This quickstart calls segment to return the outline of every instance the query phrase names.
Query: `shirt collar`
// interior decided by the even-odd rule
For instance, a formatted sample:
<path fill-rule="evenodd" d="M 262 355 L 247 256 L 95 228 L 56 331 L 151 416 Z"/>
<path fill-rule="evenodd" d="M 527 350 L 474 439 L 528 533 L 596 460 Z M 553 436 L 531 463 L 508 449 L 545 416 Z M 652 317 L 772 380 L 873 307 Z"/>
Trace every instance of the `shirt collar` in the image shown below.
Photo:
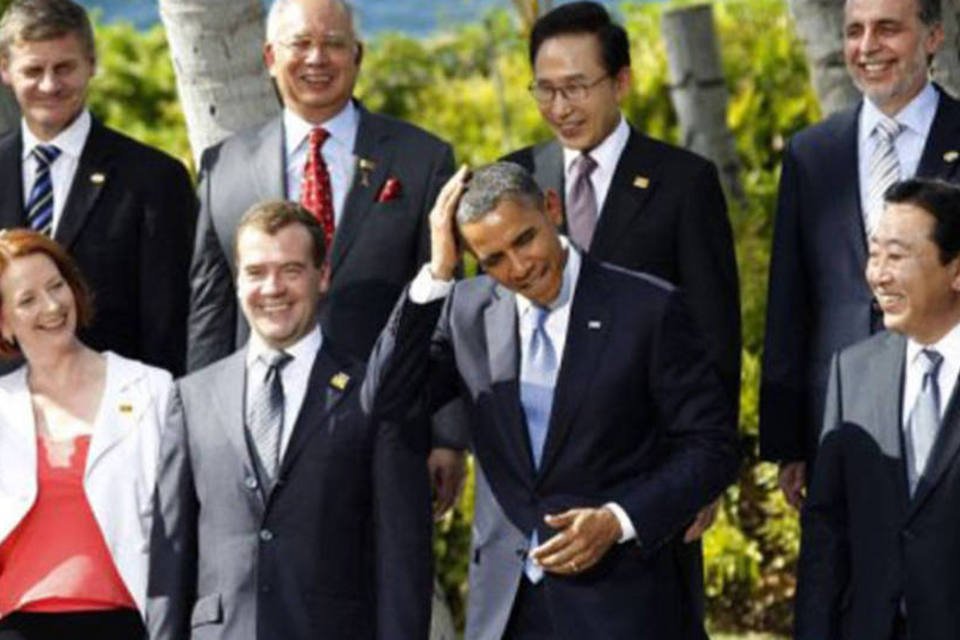
<path fill-rule="evenodd" d="M 917 96 L 916 96 L 893 117 L 900 125 L 925 138 L 933 122 L 939 102 L 939 93 L 929 81 Z M 888 117 L 868 98 L 864 96 L 862 114 L 863 131 L 868 136 L 872 133 L 878 121 Z"/>
<path fill-rule="evenodd" d="M 913 367 L 922 349 L 931 349 L 935 350 L 941 354 L 945 360 L 951 363 L 960 363 L 960 324 L 957 324 L 937 342 L 929 345 L 923 345 L 910 338 L 907 339 L 907 348 L 906 352 L 907 366 Z"/>
<path fill-rule="evenodd" d="M 582 260 L 578 249 L 570 243 L 566 236 L 560 234 L 559 239 L 567 255 L 564 267 L 560 291 L 556 299 L 548 305 L 550 311 L 552 312 L 569 304 L 577 282 Z M 518 314 L 521 318 L 535 303 L 520 294 L 516 294 Z"/>
<path fill-rule="evenodd" d="M 294 344 L 282 349 L 291 356 L 295 362 L 304 359 L 314 357 L 321 347 L 323 339 L 318 323 L 314 328 Z M 251 332 L 247 348 L 246 363 L 248 367 L 254 364 L 262 354 L 277 350 L 266 344 L 258 334 Z"/>
<path fill-rule="evenodd" d="M 23 139 L 22 159 L 26 159 L 38 144 L 54 145 L 60 149 L 62 153 L 77 159 L 81 154 L 92 125 L 92 119 L 88 110 L 84 108 L 74 121 L 49 141 L 41 141 L 31 132 L 24 118 L 21 122 L 22 139 Z"/>
<path fill-rule="evenodd" d="M 598 145 L 587 152 L 597 164 L 599 170 L 605 175 L 612 175 L 629 138 L 630 128 L 621 113 L 618 124 L 610 134 Z M 574 162 L 584 151 L 563 147 L 563 154 L 565 175 L 569 178 Z"/>
<path fill-rule="evenodd" d="M 359 114 L 353 100 L 349 100 L 342 110 L 332 118 L 322 123 L 310 123 L 286 107 L 283 111 L 283 119 L 286 154 L 288 158 L 294 154 L 305 141 L 314 127 L 321 126 L 330 134 L 330 139 L 338 143 L 352 153 L 359 123 Z"/>

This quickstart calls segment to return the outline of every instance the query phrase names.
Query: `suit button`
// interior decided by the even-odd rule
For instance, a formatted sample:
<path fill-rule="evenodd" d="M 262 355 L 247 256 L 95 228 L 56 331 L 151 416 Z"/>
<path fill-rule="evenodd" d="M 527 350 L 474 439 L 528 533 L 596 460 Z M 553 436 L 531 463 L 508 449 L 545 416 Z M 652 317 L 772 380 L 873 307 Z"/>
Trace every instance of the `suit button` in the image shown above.
<path fill-rule="evenodd" d="M 262 529 L 259 533 L 259 537 L 261 541 L 266 542 L 271 541 L 274 537 L 273 532 L 267 529 Z"/>
<path fill-rule="evenodd" d="M 247 476 L 244 480 L 245 487 L 251 490 L 256 490 L 258 487 L 258 483 L 257 479 L 253 476 Z"/>

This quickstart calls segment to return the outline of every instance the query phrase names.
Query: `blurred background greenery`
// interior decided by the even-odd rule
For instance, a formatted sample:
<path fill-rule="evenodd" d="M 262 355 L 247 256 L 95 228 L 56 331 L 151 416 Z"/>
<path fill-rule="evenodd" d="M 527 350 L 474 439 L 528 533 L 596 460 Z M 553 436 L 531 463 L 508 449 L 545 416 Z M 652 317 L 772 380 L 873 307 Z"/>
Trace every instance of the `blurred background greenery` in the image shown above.
<path fill-rule="evenodd" d="M 740 424 L 744 461 L 738 482 L 726 492 L 718 521 L 705 537 L 709 621 L 716 638 L 766 639 L 789 634 L 798 538 L 797 518 L 776 489 L 776 468 L 757 460 L 757 403 L 769 243 L 781 152 L 786 137 L 820 117 L 803 53 L 792 30 L 785 3 L 775 0 L 733 0 L 713 3 L 730 99 L 729 125 L 734 132 L 748 198 L 746 206 L 731 209 L 740 271 L 744 326 L 743 381 Z M 526 90 L 530 78 L 524 31 L 513 13 L 503 10 L 490 13 L 484 20 L 420 40 L 399 34 L 383 34 L 368 42 L 358 94 L 369 108 L 410 120 L 452 141 L 460 161 L 476 164 L 493 160 L 510 150 L 550 136 Z M 98 25 L 99 70 L 89 98 L 93 111 L 106 123 L 191 163 L 185 125 L 176 94 L 175 81 L 162 26 L 144 32 L 122 24 Z M 670 7 L 660 4 L 624 4 L 619 11 L 632 39 L 634 91 L 624 108 L 632 123 L 653 136 L 676 142 L 679 130 L 669 100 L 665 49 L 660 38 L 660 15 Z M 438 570 L 456 619 L 462 624 L 466 594 L 466 576 L 473 497 L 470 482 L 461 503 L 437 528 L 436 551 Z"/>

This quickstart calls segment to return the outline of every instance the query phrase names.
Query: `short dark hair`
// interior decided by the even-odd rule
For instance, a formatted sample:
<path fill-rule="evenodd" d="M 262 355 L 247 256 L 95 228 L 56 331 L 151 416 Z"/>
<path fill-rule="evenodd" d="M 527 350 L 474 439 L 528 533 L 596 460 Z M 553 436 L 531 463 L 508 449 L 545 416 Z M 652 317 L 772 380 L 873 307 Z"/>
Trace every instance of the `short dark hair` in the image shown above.
<path fill-rule="evenodd" d="M 13 0 L 0 19 L 0 59 L 9 57 L 11 46 L 19 42 L 33 42 L 50 40 L 60 38 L 69 34 L 76 34 L 90 59 L 94 60 L 96 56 L 93 28 L 86 10 L 81 6 L 71 0 Z"/>
<path fill-rule="evenodd" d="M 941 180 L 925 178 L 913 178 L 892 184 L 884 194 L 884 203 L 889 204 L 909 204 L 924 210 L 934 218 L 934 227 L 930 238 L 938 248 L 941 264 L 947 264 L 960 254 L 960 187 Z"/>
<path fill-rule="evenodd" d="M 928 27 L 941 23 L 942 19 L 941 8 L 941 0 L 917 0 L 918 8 L 918 16 L 921 22 Z"/>
<path fill-rule="evenodd" d="M 580 1 L 560 5 L 539 18 L 534 25 L 530 35 L 529 54 L 531 67 L 535 64 L 537 54 L 542 44 L 550 38 L 567 35 L 591 34 L 596 37 L 601 49 L 602 63 L 609 76 L 615 76 L 622 68 L 631 66 L 629 44 L 626 31 L 622 26 L 612 21 L 610 15 L 604 7 L 596 2 Z"/>
<path fill-rule="evenodd" d="M 523 167 L 513 162 L 501 161 L 482 166 L 473 172 L 468 183 L 467 188 L 459 203 L 456 215 L 456 220 L 458 228 L 478 221 L 498 207 L 502 201 L 507 200 L 540 210 L 544 209 L 544 194 L 531 174 Z"/>
<path fill-rule="evenodd" d="M 76 305 L 77 323 L 79 327 L 89 326 L 94 314 L 92 294 L 76 263 L 62 246 L 44 234 L 32 230 L 19 228 L 0 230 L 0 277 L 15 259 L 36 254 L 46 255 L 54 264 L 72 291 Z M 16 342 L 0 341 L 0 359 L 18 358 L 21 354 Z M 0 294 L 0 309 L 5 303 Z"/>
<path fill-rule="evenodd" d="M 325 235 L 323 227 L 315 217 L 300 204 L 292 201 L 275 200 L 257 203 L 245 212 L 238 225 L 234 245 L 235 262 L 239 262 L 238 242 L 242 231 L 247 228 L 253 228 L 272 236 L 285 227 L 296 224 L 300 224 L 307 230 L 313 241 L 312 253 L 314 265 L 319 268 L 323 265 L 326 256 Z"/>

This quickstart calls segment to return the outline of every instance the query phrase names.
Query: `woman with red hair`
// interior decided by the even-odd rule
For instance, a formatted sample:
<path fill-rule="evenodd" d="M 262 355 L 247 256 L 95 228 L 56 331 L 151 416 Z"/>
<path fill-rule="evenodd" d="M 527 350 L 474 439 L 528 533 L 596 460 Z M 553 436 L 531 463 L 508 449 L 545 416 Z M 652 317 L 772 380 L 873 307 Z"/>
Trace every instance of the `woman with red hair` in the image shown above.
<path fill-rule="evenodd" d="M 110 352 L 98 353 L 79 341 L 76 330 L 89 322 L 93 313 L 91 296 L 74 262 L 60 246 L 43 234 L 20 229 L 0 231 L 0 358 L 23 358 L 25 364 L 0 379 L 0 640 L 107 638 L 120 640 L 144 637 L 143 619 L 152 497 L 158 445 L 166 402 L 173 383 L 168 373 Z"/>

